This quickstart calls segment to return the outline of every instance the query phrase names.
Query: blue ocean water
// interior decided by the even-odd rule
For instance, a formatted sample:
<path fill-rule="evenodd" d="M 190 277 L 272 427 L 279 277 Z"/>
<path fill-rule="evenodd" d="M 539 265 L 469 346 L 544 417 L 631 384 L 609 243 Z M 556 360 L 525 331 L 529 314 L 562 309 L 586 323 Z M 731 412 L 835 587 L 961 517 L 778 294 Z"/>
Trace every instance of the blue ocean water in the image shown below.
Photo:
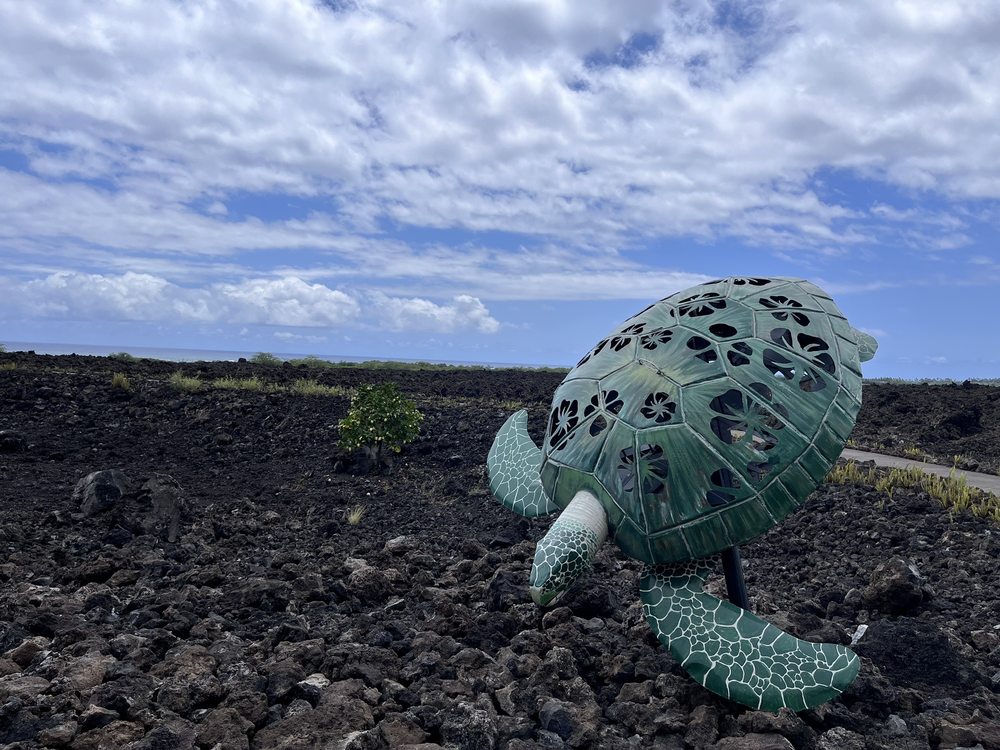
<path fill-rule="evenodd" d="M 33 342 L 5 342 L 6 351 L 32 351 L 37 354 L 64 355 L 72 354 L 94 356 L 106 356 L 113 353 L 124 352 L 136 357 L 179 362 L 214 361 L 236 361 L 241 358 L 249 359 L 259 352 L 216 350 L 183 349 L 160 347 L 126 346 L 120 345 L 112 346 Z M 464 365 L 492 368 L 534 368 L 544 366 L 530 364 L 437 360 L 424 359 L 420 360 L 383 357 L 357 357 L 337 355 L 310 355 L 298 353 L 279 353 L 272 353 L 281 359 L 294 359 L 312 356 L 329 362 L 361 362 L 374 360 L 402 362 L 427 362 L 435 364 Z"/>

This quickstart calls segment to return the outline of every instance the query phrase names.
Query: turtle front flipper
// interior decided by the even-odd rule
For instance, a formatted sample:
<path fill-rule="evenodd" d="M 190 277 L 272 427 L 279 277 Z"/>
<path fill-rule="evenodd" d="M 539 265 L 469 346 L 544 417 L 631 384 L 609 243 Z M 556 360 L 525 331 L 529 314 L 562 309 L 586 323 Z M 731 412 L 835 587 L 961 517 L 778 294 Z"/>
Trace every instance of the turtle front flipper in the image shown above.
<path fill-rule="evenodd" d="M 560 510 L 546 495 L 540 479 L 541 451 L 534 444 L 527 432 L 527 411 L 520 410 L 509 417 L 497 434 L 487 457 L 487 464 L 490 480 L 490 489 L 498 500 L 509 509 L 523 516 L 534 517 L 551 514 Z"/>
<path fill-rule="evenodd" d="M 837 696 L 854 680 L 859 670 L 859 658 L 851 651 L 841 645 L 812 643 L 800 640 L 731 603 L 716 598 L 702 591 L 705 581 L 715 566 L 714 560 L 706 558 L 683 563 L 654 565 L 645 569 L 639 586 L 648 623 L 659 639 L 695 680 L 714 693 L 758 710 L 777 711 L 784 707 L 799 711 L 816 706 Z"/>

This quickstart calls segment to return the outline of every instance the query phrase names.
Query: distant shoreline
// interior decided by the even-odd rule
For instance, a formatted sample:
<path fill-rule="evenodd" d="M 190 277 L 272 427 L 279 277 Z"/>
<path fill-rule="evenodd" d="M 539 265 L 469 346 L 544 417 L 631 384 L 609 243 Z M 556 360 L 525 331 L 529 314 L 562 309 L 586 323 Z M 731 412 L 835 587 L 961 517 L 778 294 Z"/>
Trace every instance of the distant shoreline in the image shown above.
<path fill-rule="evenodd" d="M 280 353 L 227 350 L 207 350 L 158 347 L 92 345 L 34 342 L 5 341 L 6 352 L 33 352 L 38 355 L 112 357 L 116 355 L 126 355 L 139 359 L 148 359 L 171 362 L 237 362 L 242 359 L 250 361 L 259 356 L 264 355 L 297 364 L 302 363 L 320 366 L 358 367 L 400 367 L 490 369 L 567 370 L 571 368 L 552 365 L 511 363 L 360 357 L 341 355 L 322 355 L 299 353 Z"/>

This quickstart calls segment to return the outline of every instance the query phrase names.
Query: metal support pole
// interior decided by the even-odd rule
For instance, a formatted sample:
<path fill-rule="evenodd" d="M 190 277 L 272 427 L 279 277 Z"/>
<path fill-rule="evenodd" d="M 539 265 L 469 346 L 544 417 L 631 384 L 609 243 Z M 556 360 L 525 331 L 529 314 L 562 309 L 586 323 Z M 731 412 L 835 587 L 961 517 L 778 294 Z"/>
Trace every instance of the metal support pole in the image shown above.
<path fill-rule="evenodd" d="M 750 604 L 742 569 L 741 559 L 738 547 L 734 546 L 725 550 L 721 553 L 729 601 L 745 610 L 750 611 Z"/>

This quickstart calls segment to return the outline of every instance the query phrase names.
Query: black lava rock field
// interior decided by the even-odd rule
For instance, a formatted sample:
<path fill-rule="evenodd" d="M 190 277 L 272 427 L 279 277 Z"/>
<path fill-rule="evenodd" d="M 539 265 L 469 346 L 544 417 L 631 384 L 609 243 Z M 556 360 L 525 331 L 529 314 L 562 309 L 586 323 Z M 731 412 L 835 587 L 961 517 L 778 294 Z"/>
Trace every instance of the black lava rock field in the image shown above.
<path fill-rule="evenodd" d="M 589 579 L 558 608 L 542 612 L 529 601 L 526 583 L 535 544 L 552 521 L 520 519 L 491 500 L 483 464 L 494 434 L 511 410 L 526 406 L 533 435 L 539 438 L 559 373 L 523 371 L 341 369 L 225 363 L 186 364 L 8 353 L 0 363 L 0 749 L 165 750 L 452 748 L 636 748 L 746 750 L 1000 749 L 1000 534 L 995 523 L 942 507 L 917 489 L 881 493 L 864 486 L 823 485 L 800 511 L 742 550 L 753 610 L 803 639 L 851 643 L 862 659 L 861 675 L 841 698 L 803 714 L 754 712 L 714 696 L 690 680 L 647 628 L 638 601 L 638 564 L 606 544 Z M 855 439 L 860 447 L 915 447 L 943 458 L 958 453 L 981 470 L 995 470 L 1000 449 L 1000 389 L 983 386 L 868 385 Z M 394 379 L 424 414 L 420 437 L 401 452 L 388 474 L 361 474 L 356 458 L 337 449 L 337 424 L 350 407 L 347 395 L 300 395 L 289 388 L 300 377 L 343 388 Z M 273 388 L 253 390 L 210 387 L 220 377 L 256 377 Z M 205 385 L 187 393 L 168 382 L 177 368 Z M 128 389 L 111 384 L 114 371 L 127 376 Z"/>

